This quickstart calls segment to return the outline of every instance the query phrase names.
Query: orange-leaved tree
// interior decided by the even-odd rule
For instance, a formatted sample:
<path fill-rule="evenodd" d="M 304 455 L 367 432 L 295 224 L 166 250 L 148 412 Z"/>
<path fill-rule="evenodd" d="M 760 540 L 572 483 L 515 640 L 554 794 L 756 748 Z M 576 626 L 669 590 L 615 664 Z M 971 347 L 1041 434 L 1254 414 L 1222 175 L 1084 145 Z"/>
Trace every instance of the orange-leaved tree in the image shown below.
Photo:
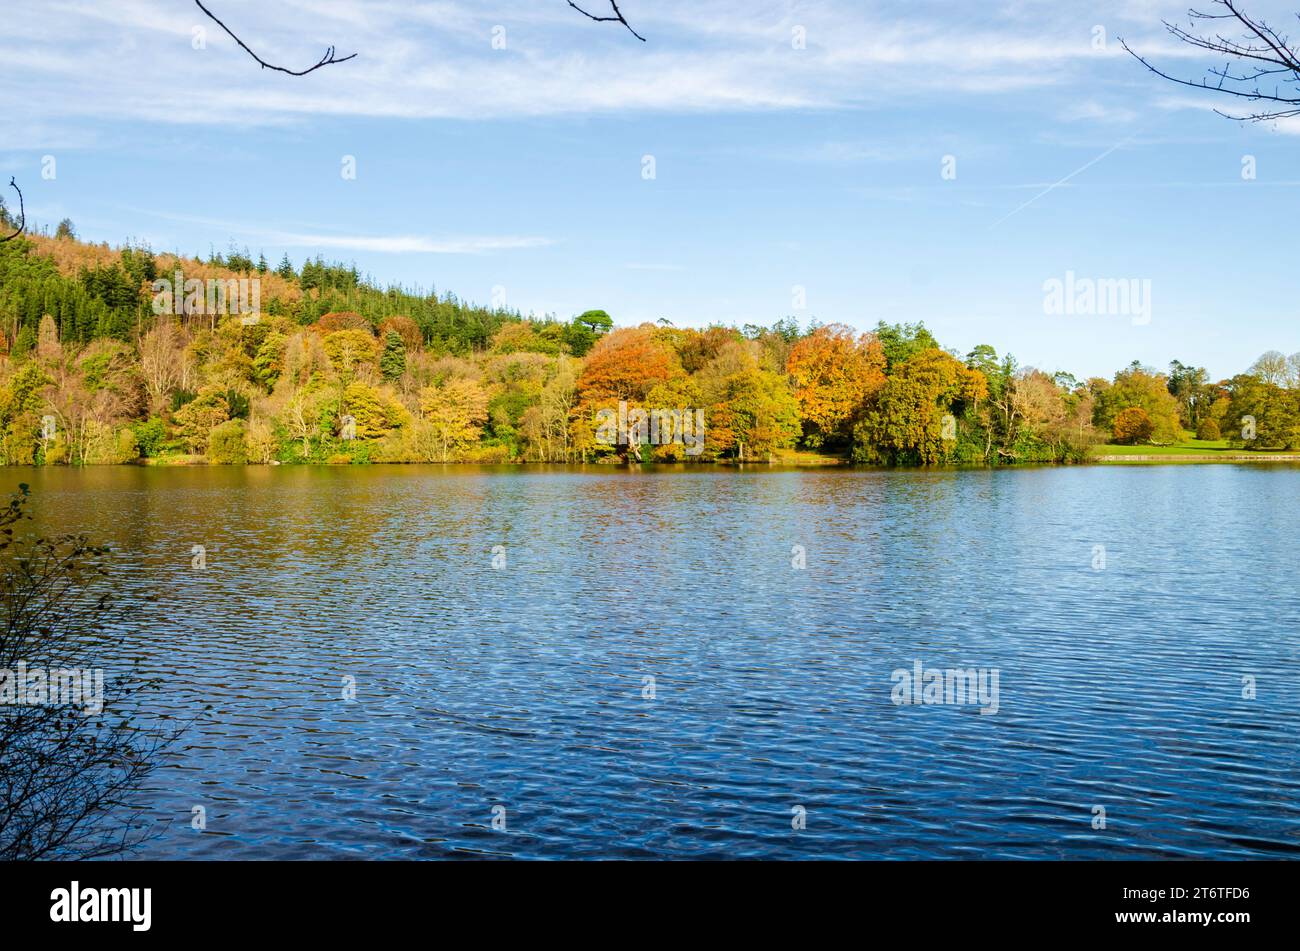
<path fill-rule="evenodd" d="M 1149 442 L 1155 431 L 1155 425 L 1147 412 L 1141 407 L 1134 406 L 1123 409 L 1115 417 L 1113 428 L 1115 441 L 1120 444 L 1131 445 Z"/>
<path fill-rule="evenodd" d="M 620 401 L 626 401 L 630 408 L 652 409 L 645 405 L 650 392 L 655 386 L 684 375 L 677 355 L 657 334 L 652 324 L 616 330 L 600 338 L 588 355 L 577 383 L 578 398 L 572 430 L 572 448 L 584 455 L 598 449 L 596 440 L 597 414 L 600 410 L 618 411 Z"/>
<path fill-rule="evenodd" d="M 880 342 L 871 334 L 856 336 L 851 328 L 841 324 L 832 324 L 821 327 L 795 344 L 791 350 L 786 368 L 793 381 L 805 432 L 805 443 L 814 448 L 835 440 L 847 437 L 853 420 L 868 399 L 877 393 L 885 383 L 885 355 Z"/>

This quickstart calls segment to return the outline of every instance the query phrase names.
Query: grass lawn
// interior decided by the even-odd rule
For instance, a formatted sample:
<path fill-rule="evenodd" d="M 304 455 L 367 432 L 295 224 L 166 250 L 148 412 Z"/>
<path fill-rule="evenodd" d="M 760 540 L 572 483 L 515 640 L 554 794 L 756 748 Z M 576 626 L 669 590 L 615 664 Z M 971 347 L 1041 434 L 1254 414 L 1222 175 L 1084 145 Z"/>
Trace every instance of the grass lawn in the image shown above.
<path fill-rule="evenodd" d="M 1229 450 L 1226 440 L 1207 441 L 1189 438 L 1172 445 L 1161 446 L 1104 444 L 1095 447 L 1094 455 L 1212 455 Z"/>
<path fill-rule="evenodd" d="M 787 450 L 776 450 L 771 454 L 774 464 L 786 466 L 810 467 L 846 465 L 849 461 L 847 453 L 841 454 L 826 453 L 789 449 Z"/>

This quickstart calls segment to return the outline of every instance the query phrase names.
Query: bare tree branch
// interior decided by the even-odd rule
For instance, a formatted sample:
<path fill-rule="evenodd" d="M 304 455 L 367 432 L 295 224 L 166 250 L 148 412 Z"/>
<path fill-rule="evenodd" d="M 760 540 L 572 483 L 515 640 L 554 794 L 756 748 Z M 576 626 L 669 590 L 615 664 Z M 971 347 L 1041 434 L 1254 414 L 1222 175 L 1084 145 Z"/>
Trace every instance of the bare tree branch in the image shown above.
<path fill-rule="evenodd" d="M 1300 50 L 1285 36 L 1280 34 L 1261 19 L 1255 19 L 1238 8 L 1238 0 L 1211 0 L 1228 12 L 1212 13 L 1190 10 L 1188 15 L 1193 23 L 1204 21 L 1226 21 L 1239 25 L 1244 31 L 1240 37 L 1229 37 L 1217 32 L 1202 34 L 1167 21 L 1162 21 L 1170 34 L 1190 46 L 1227 57 L 1229 61 L 1221 68 L 1211 67 L 1206 70 L 1216 81 L 1205 78 L 1198 81 L 1176 77 L 1156 67 L 1120 39 L 1122 47 L 1151 72 L 1173 83 L 1214 92 L 1250 101 L 1276 104 L 1245 115 L 1230 115 L 1215 108 L 1216 113 L 1238 121 L 1269 121 L 1300 116 Z M 1271 92 L 1259 84 L 1265 77 L 1282 77 Z M 1234 73 L 1232 60 L 1237 60 L 1237 69 Z"/>
<path fill-rule="evenodd" d="M 25 663 L 49 672 L 80 672 L 72 687 L 26 699 L 8 698 L 0 707 L 0 861 L 110 857 L 125 853 L 157 832 L 135 800 L 143 783 L 162 763 L 163 754 L 188 724 L 173 727 L 173 718 L 144 702 L 159 683 L 139 676 L 139 661 L 127 661 L 124 634 L 131 622 L 122 604 L 113 604 L 107 548 L 90 545 L 84 537 L 73 535 L 45 538 L 16 533 L 15 526 L 30 519 L 25 510 L 29 488 L 23 484 L 7 505 L 0 504 L 0 667 L 12 682 L 12 672 Z M 105 660 L 130 668 L 110 676 L 102 670 Z M 83 677 L 95 668 L 95 686 L 88 697 Z"/>
<path fill-rule="evenodd" d="M 614 16 L 596 16 L 580 7 L 572 0 L 568 0 L 569 6 L 595 22 L 615 22 L 623 24 L 632 35 L 643 42 L 646 42 L 646 38 L 635 31 L 630 25 L 619 9 L 616 0 L 610 0 L 610 5 L 613 11 Z"/>
<path fill-rule="evenodd" d="M 340 58 L 335 58 L 335 47 L 329 46 L 321 60 L 311 67 L 300 71 L 296 71 L 269 63 L 261 58 L 217 17 L 199 0 L 195 0 L 197 6 L 211 19 L 215 22 L 242 48 L 264 68 L 282 72 L 292 76 L 304 76 L 324 66 L 344 62 L 356 57 L 356 53 Z"/>
<path fill-rule="evenodd" d="M 14 233 L 0 239 L 0 243 L 6 242 L 20 236 L 25 231 L 25 210 L 22 193 L 16 183 L 15 179 L 11 176 L 10 186 L 17 192 L 20 204 L 20 222 L 18 228 Z"/>

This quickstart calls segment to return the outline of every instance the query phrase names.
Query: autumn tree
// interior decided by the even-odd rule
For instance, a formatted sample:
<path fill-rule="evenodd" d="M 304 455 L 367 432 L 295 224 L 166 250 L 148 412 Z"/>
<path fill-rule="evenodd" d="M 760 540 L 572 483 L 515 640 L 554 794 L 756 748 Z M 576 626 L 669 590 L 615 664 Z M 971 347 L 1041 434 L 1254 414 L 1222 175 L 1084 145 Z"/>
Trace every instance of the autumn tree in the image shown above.
<path fill-rule="evenodd" d="M 360 365 L 373 362 L 376 356 L 376 340 L 368 330 L 352 329 L 343 329 L 326 334 L 322 342 L 332 368 L 342 377 L 349 379 L 357 373 Z"/>
<path fill-rule="evenodd" d="M 468 379 L 450 379 L 440 386 L 425 387 L 420 394 L 421 412 L 438 453 L 438 461 L 447 462 L 477 441 L 487 420 L 488 395 L 479 383 Z"/>
<path fill-rule="evenodd" d="M 58 361 L 63 357 L 63 349 L 60 343 L 58 326 L 52 315 L 46 313 L 41 318 L 38 329 L 36 351 L 38 359 L 46 363 Z"/>
<path fill-rule="evenodd" d="M 535 420 L 530 418 L 530 439 L 537 448 L 539 456 L 546 461 L 570 461 L 570 422 L 577 404 L 577 388 L 579 361 L 573 358 L 561 357 L 543 385 L 536 410 Z"/>
<path fill-rule="evenodd" d="M 794 384 L 794 393 L 804 425 L 804 443 L 813 448 L 848 437 L 851 424 L 868 399 L 880 391 L 885 382 L 885 354 L 879 339 L 869 334 L 856 336 L 851 328 L 839 323 L 821 327 L 792 346 L 786 368 Z"/>
<path fill-rule="evenodd" d="M 141 339 L 139 346 L 139 367 L 151 408 L 156 412 L 166 405 L 173 390 L 181 385 L 184 361 L 184 332 L 174 320 L 163 317 Z"/>
<path fill-rule="evenodd" d="M 355 421 L 355 439 L 362 440 L 381 438 L 410 420 L 409 414 L 385 389 L 381 389 L 359 382 L 351 382 L 344 391 L 340 414 L 350 416 Z"/>
<path fill-rule="evenodd" d="M 588 356 L 577 384 L 578 402 L 571 430 L 573 446 L 578 453 L 587 454 L 600 449 L 596 439 L 596 417 L 600 410 L 617 411 L 620 401 L 626 401 L 632 407 L 647 409 L 646 402 L 651 389 L 683 373 L 676 353 L 658 337 L 652 324 L 615 330 L 599 340 Z"/>
<path fill-rule="evenodd" d="M 411 317 L 404 315 L 393 315 L 382 320 L 379 325 L 379 332 L 381 336 L 386 336 L 390 332 L 397 332 L 407 352 L 416 352 L 423 348 L 423 336 L 419 326 Z"/>
<path fill-rule="evenodd" d="M 144 386 L 132 350 L 118 341 L 100 340 L 88 347 L 76 360 L 52 368 L 52 381 L 45 391 L 48 403 L 59 420 L 59 425 L 77 462 L 114 462 L 129 461 L 118 456 L 130 454 L 118 440 L 118 431 L 136 417 L 146 404 Z"/>
<path fill-rule="evenodd" d="M 1140 407 L 1134 406 L 1122 410 L 1115 416 L 1113 427 L 1113 436 L 1116 443 L 1123 445 L 1143 444 L 1150 441 L 1155 431 L 1155 425 L 1146 411 Z"/>
<path fill-rule="evenodd" d="M 202 394 L 187 403 L 173 414 L 177 435 L 190 453 L 205 454 L 208 450 L 211 433 L 214 428 L 229 419 L 229 404 L 220 392 L 210 391 Z"/>
<path fill-rule="evenodd" d="M 1178 402 L 1169 391 L 1168 378 L 1145 367 L 1136 361 L 1127 368 L 1116 374 L 1112 383 L 1099 386 L 1095 390 L 1094 423 L 1101 431 L 1113 431 L 1116 417 L 1123 410 L 1132 407 L 1142 408 L 1153 423 L 1151 440 L 1158 444 L 1173 444 L 1181 438 L 1181 426 Z"/>
<path fill-rule="evenodd" d="M 761 368 L 759 355 L 762 349 L 755 343 L 732 339 L 723 345 L 712 359 L 701 369 L 698 378 L 706 409 L 708 445 L 712 451 L 733 454 L 740 459 L 762 459 L 775 450 L 793 447 L 801 433 L 798 399 L 788 386 L 788 376 Z"/>
<path fill-rule="evenodd" d="M 1052 376 L 1031 367 L 1015 377 L 1011 386 L 1013 412 L 1021 424 L 1017 437 L 1007 450 L 1015 461 L 1045 461 L 1083 460 L 1091 441 L 1090 434 L 1077 426 L 1077 402 Z"/>
<path fill-rule="evenodd" d="M 323 336 L 342 330 L 356 330 L 363 331 L 373 336 L 372 324 L 366 318 L 357 313 L 350 311 L 328 312 L 321 316 L 313 326 L 316 331 Z"/>

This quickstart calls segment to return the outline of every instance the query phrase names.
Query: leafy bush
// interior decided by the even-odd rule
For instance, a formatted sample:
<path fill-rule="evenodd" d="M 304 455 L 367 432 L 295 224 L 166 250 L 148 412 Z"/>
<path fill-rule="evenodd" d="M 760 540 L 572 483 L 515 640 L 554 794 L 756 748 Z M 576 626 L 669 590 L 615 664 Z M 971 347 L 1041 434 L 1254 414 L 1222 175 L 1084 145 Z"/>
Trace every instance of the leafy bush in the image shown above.
<path fill-rule="evenodd" d="M 1197 430 L 1197 439 L 1207 441 L 1216 441 L 1222 438 L 1221 431 L 1219 425 L 1212 419 L 1207 418 L 1200 423 Z"/>
<path fill-rule="evenodd" d="M 235 419 L 221 423 L 211 430 L 207 454 L 210 461 L 215 464 L 245 464 L 248 460 L 247 440 L 246 426 L 242 420 Z"/>
<path fill-rule="evenodd" d="M 1155 430 L 1155 425 L 1146 411 L 1139 407 L 1130 407 L 1119 412 L 1115 418 L 1113 429 L 1115 441 L 1120 444 L 1131 445 L 1149 442 Z"/>
<path fill-rule="evenodd" d="M 156 416 L 152 416 L 146 421 L 141 421 L 134 426 L 134 433 L 139 447 L 140 455 L 147 457 L 156 457 L 161 453 L 166 439 L 166 429 L 162 419 Z"/>

